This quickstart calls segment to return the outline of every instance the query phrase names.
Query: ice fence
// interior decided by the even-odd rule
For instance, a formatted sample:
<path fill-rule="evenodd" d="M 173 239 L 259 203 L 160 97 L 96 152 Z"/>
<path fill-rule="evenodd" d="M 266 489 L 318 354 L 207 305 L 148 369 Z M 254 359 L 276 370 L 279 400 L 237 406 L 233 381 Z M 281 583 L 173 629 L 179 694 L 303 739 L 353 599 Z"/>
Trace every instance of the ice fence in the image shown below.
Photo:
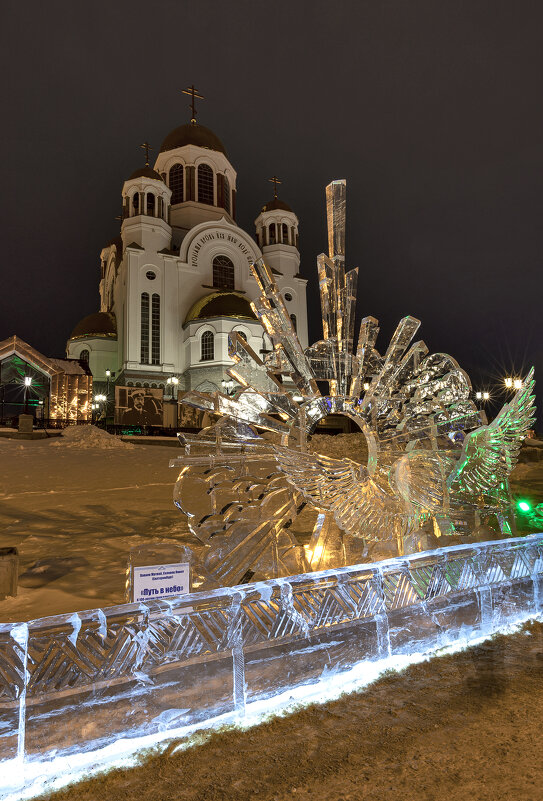
<path fill-rule="evenodd" d="M 400 558 L 187 595 L 168 601 L 131 604 L 0 626 L 0 761 L 23 764 L 96 749 L 115 741 L 199 723 L 226 713 L 241 718 L 246 704 L 303 684 L 316 683 L 323 674 L 340 673 L 361 662 L 406 652 L 422 652 L 485 633 L 540 611 L 543 573 L 543 534 L 478 544 L 453 546 Z M 0 778 L 9 772 L 0 768 Z"/>

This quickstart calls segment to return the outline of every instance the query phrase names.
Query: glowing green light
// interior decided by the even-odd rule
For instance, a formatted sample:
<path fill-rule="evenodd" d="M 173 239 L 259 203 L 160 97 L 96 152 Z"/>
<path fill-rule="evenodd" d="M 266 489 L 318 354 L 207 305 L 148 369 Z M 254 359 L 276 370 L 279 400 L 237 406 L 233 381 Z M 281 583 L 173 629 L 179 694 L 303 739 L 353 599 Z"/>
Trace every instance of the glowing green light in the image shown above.
<path fill-rule="evenodd" d="M 519 510 L 523 512 L 527 512 L 531 510 L 531 506 L 528 502 L 524 501 L 520 501 L 517 505 Z"/>

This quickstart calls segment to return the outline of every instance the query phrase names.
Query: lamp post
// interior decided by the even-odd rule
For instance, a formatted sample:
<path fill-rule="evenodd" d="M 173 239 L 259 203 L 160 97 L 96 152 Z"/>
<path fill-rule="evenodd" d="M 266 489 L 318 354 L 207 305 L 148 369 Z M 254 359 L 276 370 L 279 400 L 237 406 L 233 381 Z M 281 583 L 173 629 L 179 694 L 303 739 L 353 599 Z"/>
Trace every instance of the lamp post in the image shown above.
<path fill-rule="evenodd" d="M 32 382 L 32 378 L 29 376 L 25 376 L 24 381 L 25 390 L 24 391 L 24 413 L 28 415 L 28 390 Z"/>
<path fill-rule="evenodd" d="M 95 402 L 92 407 L 97 411 L 101 411 L 101 404 L 104 403 L 106 404 L 106 417 L 107 415 L 107 395 L 99 394 L 94 397 Z M 100 419 L 100 413 L 97 418 Z"/>
<path fill-rule="evenodd" d="M 504 378 L 505 387 L 508 389 L 512 389 L 516 391 L 523 388 L 523 380 L 519 378 L 509 377 Z"/>
<path fill-rule="evenodd" d="M 223 378 L 221 382 L 223 392 L 230 396 L 234 394 L 235 390 L 235 385 L 232 379 L 227 380 Z"/>
<path fill-rule="evenodd" d="M 174 389 L 177 390 L 177 387 L 179 383 L 179 379 L 175 376 L 170 376 L 167 380 L 167 384 L 170 388 L 170 392 L 171 398 L 173 401 L 176 396 L 177 393 L 174 394 Z"/>

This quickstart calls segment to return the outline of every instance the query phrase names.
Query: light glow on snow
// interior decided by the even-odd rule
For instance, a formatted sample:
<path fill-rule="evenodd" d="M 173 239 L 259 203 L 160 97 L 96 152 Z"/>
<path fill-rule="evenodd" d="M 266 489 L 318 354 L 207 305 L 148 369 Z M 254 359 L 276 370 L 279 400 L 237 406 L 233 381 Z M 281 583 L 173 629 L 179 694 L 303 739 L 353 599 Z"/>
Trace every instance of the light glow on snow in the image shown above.
<path fill-rule="evenodd" d="M 463 636 L 444 648 L 436 645 L 434 650 L 391 656 L 383 660 L 359 662 L 346 672 L 323 674 L 317 682 L 288 689 L 276 695 L 247 704 L 243 716 L 238 712 L 232 712 L 191 725 L 136 738 L 121 739 L 101 749 L 59 757 L 45 762 L 35 761 L 24 763 L 18 758 L 2 764 L 2 783 L 8 792 L 0 796 L 5 801 L 24 801 L 44 792 L 52 792 L 91 775 L 117 768 L 135 767 L 140 763 L 142 752 L 152 749 L 164 750 L 172 740 L 184 739 L 171 753 L 202 743 L 201 739 L 190 739 L 201 729 L 215 729 L 225 726 L 232 726 L 244 730 L 263 722 L 273 716 L 289 714 L 304 706 L 332 701 L 344 694 L 359 691 L 376 681 L 386 671 L 401 672 L 410 666 L 441 656 L 454 654 L 488 640 L 497 633 L 514 634 L 529 620 L 543 620 L 540 614 L 527 615 L 497 629 L 488 630 L 485 634 L 475 637 Z"/>

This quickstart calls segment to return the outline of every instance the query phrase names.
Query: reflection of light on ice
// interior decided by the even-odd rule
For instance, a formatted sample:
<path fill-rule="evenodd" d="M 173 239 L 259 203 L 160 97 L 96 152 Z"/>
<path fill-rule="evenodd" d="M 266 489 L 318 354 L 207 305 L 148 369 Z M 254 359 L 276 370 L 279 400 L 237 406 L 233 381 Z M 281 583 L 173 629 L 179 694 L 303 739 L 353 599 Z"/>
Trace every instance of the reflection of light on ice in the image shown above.
<path fill-rule="evenodd" d="M 347 693 L 361 690 L 378 679 L 383 672 L 391 670 L 399 672 L 411 665 L 441 656 L 453 654 L 485 641 L 497 633 L 514 634 L 529 620 L 543 620 L 542 615 L 530 615 L 498 629 L 489 630 L 484 636 L 470 638 L 466 636 L 446 647 L 438 647 L 425 653 L 418 652 L 392 656 L 382 660 L 360 662 L 348 671 L 328 674 L 324 673 L 318 682 L 289 689 L 279 694 L 246 705 L 245 715 L 241 718 L 235 713 L 230 713 L 206 720 L 194 725 L 177 728 L 143 737 L 119 740 L 103 749 L 61 757 L 43 763 L 35 761 L 24 764 L 25 788 L 16 790 L 6 795 L 0 794 L 1 801 L 17 801 L 31 798 L 39 793 L 52 792 L 91 774 L 119 767 L 132 767 L 141 763 L 141 752 L 147 748 L 164 749 L 172 739 L 185 739 L 172 752 L 184 749 L 196 744 L 190 737 L 200 729 L 214 729 L 227 725 L 243 729 L 254 726 L 275 715 L 292 713 L 301 706 L 332 701 Z M 2 782 L 4 787 L 20 787 L 23 767 L 19 759 L 3 763 Z"/>
<path fill-rule="evenodd" d="M 317 563 L 322 555 L 324 548 L 325 547 L 321 545 L 317 545 L 313 551 L 308 544 L 304 546 L 304 547 L 307 558 L 310 564 Z"/>

